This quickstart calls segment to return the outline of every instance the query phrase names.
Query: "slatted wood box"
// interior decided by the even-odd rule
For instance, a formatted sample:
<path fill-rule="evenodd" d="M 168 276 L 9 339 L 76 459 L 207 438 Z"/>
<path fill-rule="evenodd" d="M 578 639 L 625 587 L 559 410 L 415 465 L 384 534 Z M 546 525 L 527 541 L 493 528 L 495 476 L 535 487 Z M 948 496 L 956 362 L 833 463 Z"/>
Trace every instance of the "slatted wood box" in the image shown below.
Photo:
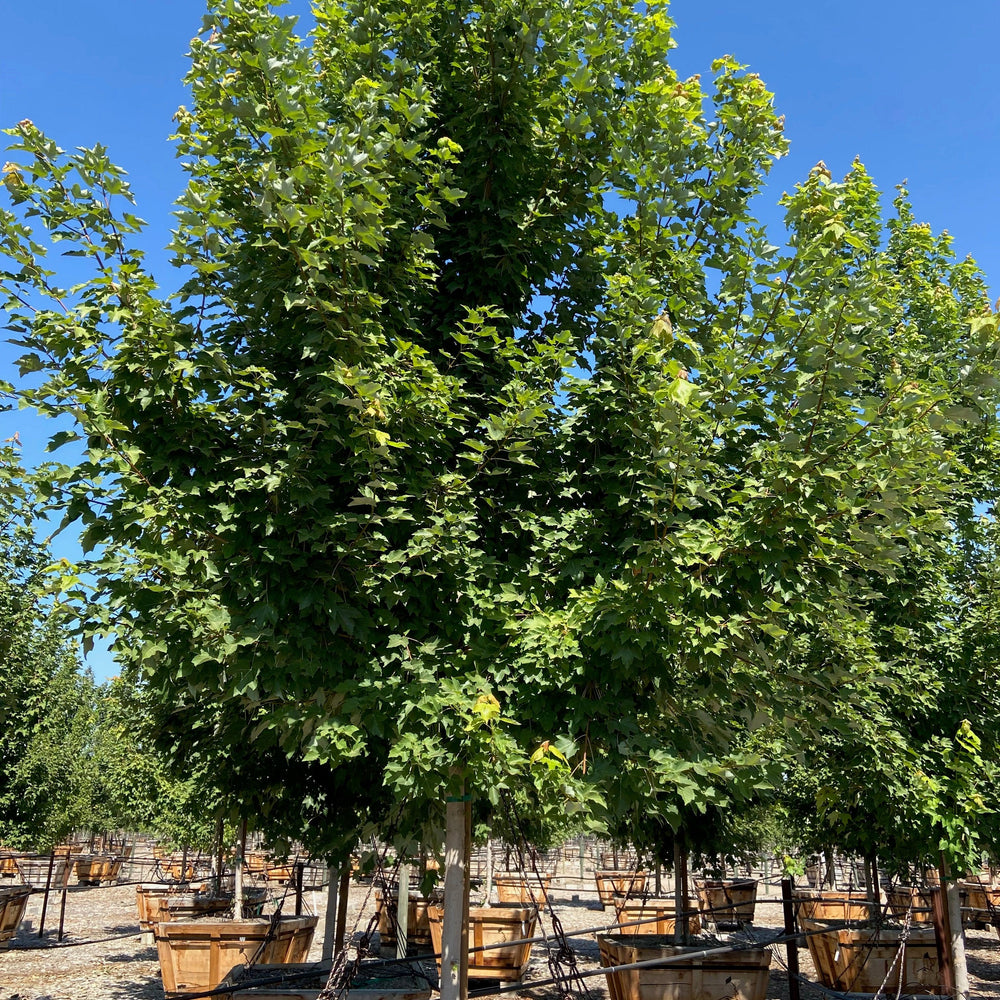
<path fill-rule="evenodd" d="M 758 882 L 754 879 L 726 880 L 718 879 L 696 878 L 694 882 L 702 919 L 713 922 L 719 927 L 739 927 L 753 922 L 754 916 Z"/>
<path fill-rule="evenodd" d="M 537 919 L 536 908 L 495 906 L 469 909 L 469 979 L 496 979 L 509 982 L 519 981 L 528 965 L 532 946 L 526 939 L 533 938 Z M 443 907 L 430 906 L 428 912 L 434 952 L 440 955 L 442 945 Z M 486 945 L 505 945 L 485 951 L 474 950 Z M 439 957 L 437 963 L 440 971 L 441 962 Z"/>
<path fill-rule="evenodd" d="M 640 899 L 630 899 L 623 897 L 614 897 L 614 902 L 618 924 L 632 924 L 633 926 L 621 927 L 616 933 L 623 935 L 649 935 L 672 936 L 675 930 L 675 900 L 671 897 Z M 688 934 L 693 936 L 699 933 L 701 929 L 700 915 L 696 906 L 690 897 L 685 897 L 683 912 L 687 914 Z"/>
<path fill-rule="evenodd" d="M 242 966 L 233 969 L 221 985 L 234 985 L 232 993 L 221 994 L 218 1000 L 317 1000 L 329 977 L 331 962 L 285 965 L 258 965 L 249 970 Z M 376 983 L 366 978 L 363 964 L 357 986 L 353 986 L 343 994 L 343 1000 L 429 1000 L 431 989 L 426 981 L 411 975 L 395 975 L 383 978 Z M 253 986 L 251 982 L 272 979 L 280 976 L 293 976 L 294 981 Z"/>
<path fill-rule="evenodd" d="M 495 874 L 493 880 L 497 890 L 497 895 L 500 903 L 524 906 L 538 905 L 540 909 L 545 909 L 548 904 L 548 890 L 552 877 L 544 873 L 537 875 L 532 872 L 503 872 Z"/>
<path fill-rule="evenodd" d="M 16 933 L 32 891 L 31 887 L 27 885 L 19 885 L 0 888 L 0 950 L 7 949 L 10 941 Z"/>
<path fill-rule="evenodd" d="M 611 1000 L 760 1000 L 764 1000 L 767 991 L 771 953 L 764 947 L 691 958 L 687 961 L 608 973 L 607 979 Z M 701 952 L 701 947 L 677 947 L 660 935 L 600 935 L 598 941 L 602 966 L 606 968 L 662 958 L 674 958 L 687 952 Z"/>
<path fill-rule="evenodd" d="M 641 896 L 645 891 L 647 880 L 647 871 L 596 870 L 594 875 L 600 901 L 603 906 L 612 907 L 615 896 Z"/>
<path fill-rule="evenodd" d="M 202 920 L 159 922 L 154 928 L 164 990 L 169 995 L 213 990 L 234 967 L 254 959 L 259 963 L 279 965 L 301 963 L 307 956 L 318 918 L 314 916 L 282 916 L 272 932 L 271 921 L 266 919 L 237 921 Z"/>

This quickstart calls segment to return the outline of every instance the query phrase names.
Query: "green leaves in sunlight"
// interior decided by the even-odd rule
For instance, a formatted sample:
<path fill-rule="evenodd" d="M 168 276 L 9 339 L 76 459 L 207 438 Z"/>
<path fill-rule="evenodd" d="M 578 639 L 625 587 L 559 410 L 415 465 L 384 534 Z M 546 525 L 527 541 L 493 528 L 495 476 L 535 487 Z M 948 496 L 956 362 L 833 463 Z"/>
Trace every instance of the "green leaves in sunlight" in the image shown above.
<path fill-rule="evenodd" d="M 714 63 L 712 80 L 680 79 L 668 63 L 672 26 L 664 4 L 317 3 L 309 38 L 267 4 L 218 0 L 191 46 L 190 105 L 178 111 L 175 142 L 188 174 L 170 244 L 176 269 L 165 293 L 144 268 L 127 182 L 101 146 L 66 154 L 29 122 L 14 127 L 0 237 L 7 322 L 24 350 L 22 404 L 74 418 L 83 452 L 47 475 L 46 499 L 80 530 L 88 558 L 62 598 L 94 632 L 109 631 L 156 706 L 161 743 L 176 756 L 218 761 L 219 793 L 253 797 L 263 828 L 339 857 L 365 823 L 432 840 L 456 782 L 467 779 L 502 822 L 501 789 L 520 796 L 563 831 L 568 803 L 583 822 L 653 841 L 770 794 L 781 770 L 827 738 L 895 745 L 910 788 L 928 768 L 890 683 L 910 626 L 885 617 L 913 574 L 953 558 L 957 528 L 994 490 L 997 328 L 981 274 L 915 218 L 904 191 L 888 213 L 861 163 L 839 182 L 820 164 L 784 199 L 787 233 L 767 233 L 751 210 L 787 140 L 766 85 L 729 56 Z M 939 759 L 958 782 L 949 742 L 967 717 L 990 758 L 993 738 L 967 710 L 939 733 Z M 90 275 L 65 289 L 48 253 L 56 249 L 82 257 Z M 912 667 L 923 691 L 939 660 L 922 656 Z M 943 632 L 949 613 L 929 602 L 925 627 Z"/>

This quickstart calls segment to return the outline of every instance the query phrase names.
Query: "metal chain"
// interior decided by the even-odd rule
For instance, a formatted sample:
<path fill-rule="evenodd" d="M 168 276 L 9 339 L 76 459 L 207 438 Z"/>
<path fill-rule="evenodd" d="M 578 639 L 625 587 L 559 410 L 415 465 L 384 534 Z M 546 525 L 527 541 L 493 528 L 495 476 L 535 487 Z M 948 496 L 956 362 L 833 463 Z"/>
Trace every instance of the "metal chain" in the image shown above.
<path fill-rule="evenodd" d="M 326 984 L 317 996 L 317 1000 L 342 1000 L 361 968 L 362 959 L 371 955 L 371 941 L 378 926 L 379 918 L 377 912 L 371 916 L 365 930 L 355 946 L 354 959 L 348 960 L 349 947 L 345 944 L 334 959 Z M 397 856 L 389 878 L 383 865 L 388 848 L 388 842 L 381 855 L 373 841 L 375 860 L 375 871 L 360 910 L 354 929 L 356 931 L 362 913 L 366 910 L 376 883 L 380 883 L 387 895 L 383 904 L 388 906 L 388 886 L 392 880 L 398 884 L 399 868 L 402 860 Z"/>
<path fill-rule="evenodd" d="M 541 908 L 535 898 L 530 879 L 526 879 L 529 896 L 539 913 L 539 924 L 546 950 L 547 962 L 551 977 L 556 983 L 562 1000 L 574 1000 L 574 996 L 591 1000 L 591 994 L 579 970 L 575 953 L 570 944 L 560 920 L 553 910 L 552 902 L 543 888 L 543 900 L 548 904 L 548 915 L 551 922 L 551 935 L 555 942 L 555 948 L 551 945 L 542 924 Z M 525 862 L 525 848 L 527 838 L 512 795 L 507 791 L 502 791 L 503 797 L 518 833 L 516 847 L 521 871 L 528 872 Z M 545 885 L 538 870 L 535 854 L 531 854 L 531 868 L 540 886 Z"/>

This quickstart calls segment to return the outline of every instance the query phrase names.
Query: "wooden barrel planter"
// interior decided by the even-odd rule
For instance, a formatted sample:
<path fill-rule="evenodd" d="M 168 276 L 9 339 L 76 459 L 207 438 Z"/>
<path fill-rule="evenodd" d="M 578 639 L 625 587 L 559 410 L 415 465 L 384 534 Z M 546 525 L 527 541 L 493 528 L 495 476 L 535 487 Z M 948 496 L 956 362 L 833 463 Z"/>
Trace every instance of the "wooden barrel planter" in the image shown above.
<path fill-rule="evenodd" d="M 75 874 L 79 884 L 94 886 L 104 883 L 108 884 L 117 881 L 122 867 L 122 858 L 118 856 L 106 855 L 84 855 L 76 858 L 74 865 Z"/>
<path fill-rule="evenodd" d="M 32 891 L 31 887 L 27 885 L 18 885 L 0 888 L 0 950 L 7 949 L 10 941 L 16 933 Z"/>
<path fill-rule="evenodd" d="M 537 919 L 537 910 L 533 907 L 512 907 L 496 906 L 469 909 L 469 979 L 496 979 L 509 982 L 520 981 L 530 959 L 531 943 L 525 939 L 533 938 Z M 430 905 L 428 913 L 434 953 L 440 956 L 442 945 L 443 907 Z M 484 951 L 474 950 L 491 945 L 505 945 Z M 438 957 L 437 964 L 440 972 L 442 960 Z"/>
<path fill-rule="evenodd" d="M 408 953 L 419 954 L 428 954 L 433 952 L 430 922 L 428 910 L 432 906 L 441 906 L 441 896 L 424 897 L 411 891 L 407 897 L 407 929 L 406 940 Z M 396 957 L 396 916 L 398 905 L 398 894 L 395 890 L 388 893 L 381 889 L 376 889 L 376 910 L 382 950 L 387 957 Z"/>
<path fill-rule="evenodd" d="M 737 928 L 753 922 L 758 882 L 756 879 L 723 880 L 719 879 L 696 878 L 694 882 L 702 919 L 715 923 L 717 927 L 730 929 Z"/>
<path fill-rule="evenodd" d="M 631 936 L 637 935 L 654 936 L 673 936 L 675 929 L 675 900 L 671 897 L 664 898 L 634 899 L 619 896 L 614 898 L 617 920 L 618 924 L 634 924 L 619 929 L 616 934 Z M 697 935 L 701 929 L 700 915 L 691 898 L 685 898 L 684 911 L 687 915 L 689 935 Z"/>
<path fill-rule="evenodd" d="M 606 973 L 611 1000 L 764 1000 L 767 991 L 771 953 L 767 948 L 754 948 L 697 957 L 664 965 Z M 671 940 L 658 935 L 598 935 L 601 965 L 606 968 L 662 958 L 667 959 L 693 952 L 702 952 L 702 947 L 676 947 Z"/>
<path fill-rule="evenodd" d="M 896 962 L 904 931 L 902 927 L 866 926 L 832 929 L 839 921 L 810 920 L 804 917 L 802 930 L 823 931 L 808 938 L 809 949 L 821 983 L 828 988 L 852 993 L 873 994 L 882 987 L 889 997 L 897 994 L 936 995 L 941 977 L 935 935 L 932 928 L 911 926 L 905 941 L 902 962 Z"/>
<path fill-rule="evenodd" d="M 222 986 L 233 985 L 232 992 L 221 994 L 217 1000 L 317 1000 L 329 977 L 331 962 L 288 965 L 255 965 L 251 970 L 241 966 L 233 969 L 223 980 Z M 431 990 L 428 982 L 414 975 L 400 974 L 400 969 L 369 969 L 363 964 L 352 986 L 343 995 L 344 1000 L 429 1000 Z M 273 980 L 282 975 L 292 977 L 289 982 L 265 984 L 267 980 Z M 252 981 L 264 982 L 254 987 Z"/>
<path fill-rule="evenodd" d="M 181 893 L 158 898 L 155 923 L 169 921 L 189 921 L 212 915 L 228 914 L 233 908 L 233 896 L 224 894 L 220 895 L 189 893 Z"/>
<path fill-rule="evenodd" d="M 821 890 L 796 890 L 792 893 L 796 915 L 801 918 L 821 920 L 857 921 L 870 919 L 873 911 L 879 905 L 874 901 L 869 899 L 866 893 L 862 891 Z"/>
<path fill-rule="evenodd" d="M 154 925 L 154 936 L 157 947 L 164 990 L 168 995 L 198 992 L 214 989 L 235 966 L 246 963 L 255 958 L 259 963 L 279 965 L 303 962 L 308 953 L 318 919 L 314 916 L 282 916 L 272 928 L 272 920 L 264 919 L 233 921 L 200 920 L 159 922 Z"/>
<path fill-rule="evenodd" d="M 520 872 L 501 872 L 495 874 L 493 880 L 496 887 L 498 899 L 501 904 L 509 904 L 525 906 L 537 905 L 541 909 L 545 909 L 548 904 L 548 889 L 552 878 L 547 874 L 540 874 Z"/>
<path fill-rule="evenodd" d="M 909 912 L 912 923 L 929 924 L 933 923 L 932 906 L 932 898 L 928 891 L 917 886 L 896 885 L 885 888 L 888 910 L 893 919 L 901 922 L 905 920 Z"/>
<path fill-rule="evenodd" d="M 615 896 L 641 896 L 645 891 L 647 879 L 647 873 L 643 871 L 597 870 L 594 875 L 601 904 L 606 907 L 611 907 Z"/>

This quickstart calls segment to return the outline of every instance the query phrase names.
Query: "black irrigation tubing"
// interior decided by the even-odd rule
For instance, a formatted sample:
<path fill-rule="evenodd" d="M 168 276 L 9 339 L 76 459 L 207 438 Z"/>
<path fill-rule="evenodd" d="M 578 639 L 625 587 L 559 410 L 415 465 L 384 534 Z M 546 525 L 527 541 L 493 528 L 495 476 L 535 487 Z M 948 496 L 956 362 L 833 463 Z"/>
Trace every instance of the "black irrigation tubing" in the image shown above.
<path fill-rule="evenodd" d="M 291 984 L 314 977 L 326 971 L 320 967 L 322 963 L 317 963 L 317 967 L 301 972 L 278 973 L 271 976 L 257 979 L 243 978 L 236 982 L 221 985 L 208 990 L 184 994 L 184 1000 L 193 1000 L 254 989 L 258 987 L 279 984 Z M 419 958 L 383 960 L 366 964 L 365 968 L 370 969 L 376 965 L 405 964 L 428 960 L 431 956 L 420 956 Z M 414 972 L 415 978 L 423 979 L 430 983 L 432 978 L 421 972 Z"/>
<path fill-rule="evenodd" d="M 39 952 L 97 944 L 134 937 L 140 937 L 141 931 L 136 931 L 99 939 L 92 939 L 54 944 L 45 944 L 33 947 L 23 947 L 9 946 L 6 950 L 10 952 Z"/>
<path fill-rule="evenodd" d="M 831 931 L 850 928 L 852 924 L 848 922 L 839 922 L 835 923 L 831 921 L 821 929 L 797 932 L 789 935 L 780 934 L 766 940 L 754 939 L 745 943 L 733 945 L 723 945 L 716 950 L 722 953 L 735 950 L 744 950 L 802 940 L 809 937 Z M 657 922 L 655 918 L 624 923 L 598 926 L 572 931 L 570 937 L 577 937 L 588 934 L 607 933 L 622 929 Z M 525 944 L 537 944 L 546 942 L 543 935 L 468 948 L 469 954 Z M 409 962 L 437 960 L 441 958 L 440 953 L 431 953 L 404 960 Z M 370 963 L 369 967 L 385 964 L 399 963 L 405 961 L 398 958 L 377 960 Z M 656 962 L 664 961 L 658 958 Z"/>

